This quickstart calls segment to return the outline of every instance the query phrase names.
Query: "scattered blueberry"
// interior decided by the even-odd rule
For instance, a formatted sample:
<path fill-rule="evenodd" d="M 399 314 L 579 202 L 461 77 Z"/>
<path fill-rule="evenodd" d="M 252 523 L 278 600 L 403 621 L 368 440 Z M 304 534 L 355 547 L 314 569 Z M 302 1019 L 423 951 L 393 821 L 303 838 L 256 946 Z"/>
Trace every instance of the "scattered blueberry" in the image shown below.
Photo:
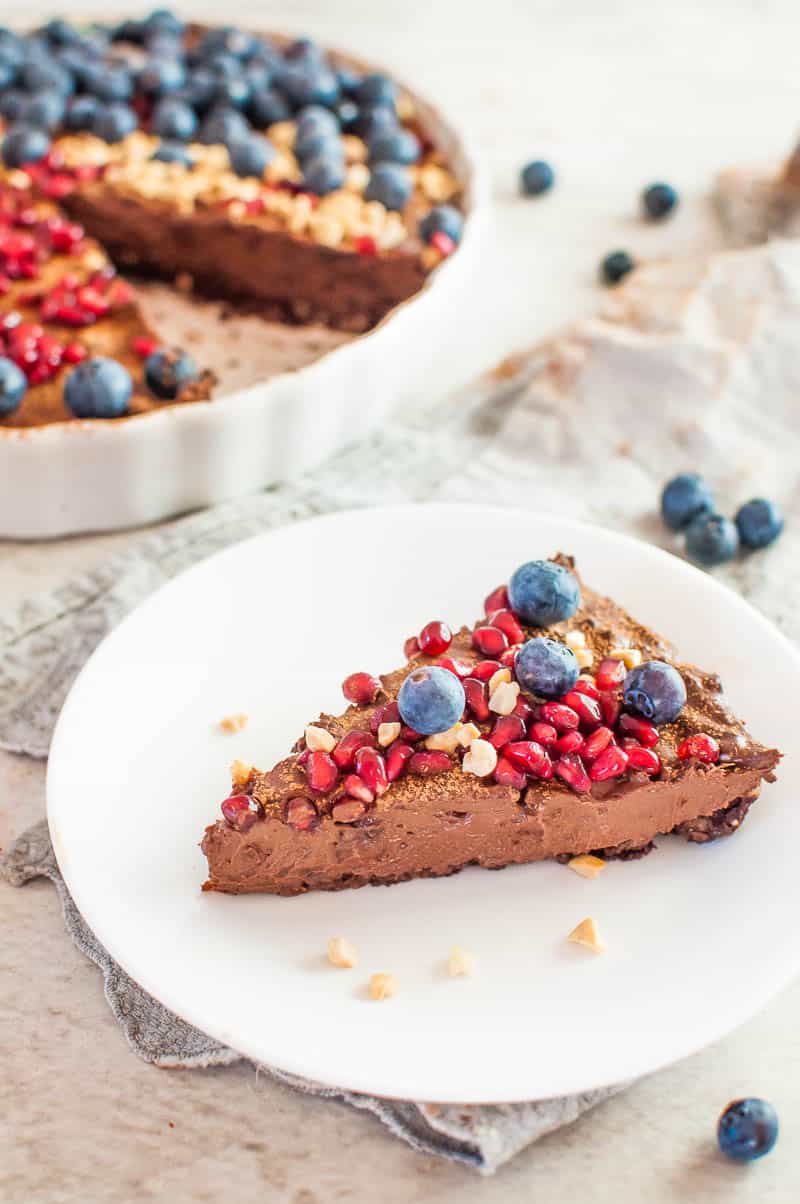
<path fill-rule="evenodd" d="M 772 1105 L 764 1100 L 756 1098 L 734 1100 L 726 1107 L 719 1118 L 717 1135 L 720 1149 L 723 1153 L 734 1160 L 746 1162 L 755 1160 L 769 1153 L 776 1144 L 779 1131 L 778 1117 Z"/>
<path fill-rule="evenodd" d="M 261 91 L 256 91 L 251 98 L 248 107 L 248 112 L 253 125 L 261 129 L 278 122 L 288 120 L 291 115 L 291 110 L 286 100 L 280 92 L 271 88 Z"/>
<path fill-rule="evenodd" d="M 266 168 L 277 153 L 271 143 L 266 139 L 254 134 L 245 139 L 231 143 L 228 149 L 231 165 L 237 176 L 262 178 Z"/>
<path fill-rule="evenodd" d="M 231 108 L 214 108 L 206 117 L 200 127 L 197 137 L 198 141 L 205 144 L 220 144 L 229 145 L 247 138 L 251 133 L 250 128 L 246 120 L 238 110 Z"/>
<path fill-rule="evenodd" d="M 231 106 L 237 109 L 245 109 L 253 94 L 253 83 L 242 75 L 236 77 L 218 81 L 215 90 L 215 102 Z"/>
<path fill-rule="evenodd" d="M 28 61 L 22 70 L 22 78 L 25 88 L 30 92 L 44 91 L 54 89 L 66 96 L 74 92 L 75 87 L 72 75 L 51 57 L 48 59 Z"/>
<path fill-rule="evenodd" d="M 384 105 L 376 106 L 360 106 L 358 114 L 354 120 L 353 125 L 354 132 L 367 142 L 379 133 L 397 130 L 398 122 L 394 109 Z"/>
<path fill-rule="evenodd" d="M 345 180 L 345 170 L 343 160 L 339 158 L 326 156 L 320 156 L 311 160 L 304 166 L 303 185 L 309 191 L 318 195 L 325 195 L 342 187 Z"/>
<path fill-rule="evenodd" d="M 184 386 L 196 379 L 198 374 L 195 363 L 188 354 L 177 351 L 159 350 L 147 357 L 144 366 L 145 383 L 152 394 L 160 400 L 174 400 Z"/>
<path fill-rule="evenodd" d="M 563 643 L 546 637 L 538 637 L 527 641 L 515 655 L 515 673 L 521 688 L 527 693 L 547 698 L 559 698 L 574 686 L 581 671 L 573 651 Z"/>
<path fill-rule="evenodd" d="M 194 162 L 184 143 L 166 140 L 162 140 L 151 157 L 154 160 L 169 163 L 180 163 L 188 169 L 194 167 Z"/>
<path fill-rule="evenodd" d="M 0 115 L 8 122 L 14 122 L 18 120 L 23 110 L 29 99 L 28 94 L 20 90 L 14 89 L 10 89 L 0 94 Z"/>
<path fill-rule="evenodd" d="M 307 105 L 296 114 L 296 132 L 298 140 L 308 135 L 313 134 L 327 133 L 333 135 L 338 135 L 339 129 L 337 118 L 331 110 L 319 105 Z"/>
<path fill-rule="evenodd" d="M 362 78 L 358 72 L 347 66 L 339 65 L 336 72 L 339 85 L 341 91 L 345 96 L 352 97 L 356 96 L 362 82 Z"/>
<path fill-rule="evenodd" d="M 555 180 L 555 174 L 550 164 L 542 160 L 534 160 L 525 165 L 522 169 L 520 175 L 520 183 L 523 194 L 530 196 L 538 196 L 548 191 L 553 187 Z"/>
<path fill-rule="evenodd" d="M 14 125 L 9 129 L 0 146 L 0 155 L 5 165 L 10 168 L 20 167 L 28 163 L 37 162 L 47 154 L 50 148 L 50 139 L 44 131 L 35 127 L 30 127 L 22 125 Z"/>
<path fill-rule="evenodd" d="M 79 40 L 80 35 L 75 28 L 62 18 L 53 18 L 43 27 L 42 31 L 47 38 L 56 46 L 65 45 Z"/>
<path fill-rule="evenodd" d="M 87 131 L 92 127 L 99 108 L 99 102 L 97 98 L 88 94 L 84 94 L 70 99 L 64 117 L 64 125 L 67 130 L 75 132 Z"/>
<path fill-rule="evenodd" d="M 620 250 L 611 253 L 602 260 L 600 271 L 604 282 L 611 285 L 618 284 L 635 266 L 635 261 L 628 252 Z"/>
<path fill-rule="evenodd" d="M 336 107 L 336 114 L 338 118 L 339 124 L 342 130 L 349 133 L 355 131 L 359 118 L 360 111 L 358 106 L 353 100 L 347 99 L 343 99 Z"/>
<path fill-rule="evenodd" d="M 239 59 L 226 52 L 219 52 L 207 58 L 204 64 L 218 82 L 229 80 L 239 76 L 242 70 L 242 65 Z"/>
<path fill-rule="evenodd" d="M 390 210 L 402 210 L 407 203 L 413 190 L 413 186 L 409 173 L 405 167 L 395 163 L 377 163 L 371 168 L 370 177 L 363 196 L 366 201 L 378 201 Z"/>
<path fill-rule="evenodd" d="M 686 527 L 693 519 L 702 514 L 712 512 L 714 508 L 714 500 L 709 486 L 699 474 L 685 473 L 674 477 L 665 486 L 661 495 L 661 513 L 664 521 L 672 530 L 680 530 Z"/>
<path fill-rule="evenodd" d="M 403 682 L 398 693 L 397 701 L 400 715 L 404 723 L 423 735 L 429 735 L 450 730 L 461 718 L 465 705 L 465 694 L 460 680 L 446 669 L 435 666 L 425 666 L 412 671 Z"/>
<path fill-rule="evenodd" d="M 292 42 L 287 48 L 285 52 L 285 57 L 290 60 L 295 61 L 321 62 L 324 56 L 323 52 L 319 46 L 313 39 L 306 37 L 301 37 Z"/>
<path fill-rule="evenodd" d="M 648 218 L 656 220 L 664 218 L 674 210 L 678 203 L 678 193 L 670 184 L 659 182 L 650 185 L 642 192 L 642 203 L 645 214 Z"/>
<path fill-rule="evenodd" d="M 302 164 L 320 156 L 334 158 L 342 158 L 342 149 L 337 132 L 321 130 L 313 131 L 297 135 L 293 149 L 296 157 Z"/>
<path fill-rule="evenodd" d="M 630 670 L 625 677 L 623 688 L 623 696 L 626 707 L 640 714 L 654 724 L 659 725 L 673 722 L 680 713 L 687 700 L 686 688 L 682 677 L 674 667 L 663 661 L 654 660 L 643 663 Z"/>
<path fill-rule="evenodd" d="M 421 237 L 426 243 L 430 243 L 432 236 L 438 232 L 445 233 L 455 244 L 459 243 L 463 232 L 464 219 L 460 211 L 452 206 L 444 204 L 433 207 L 419 222 L 418 228 Z"/>
<path fill-rule="evenodd" d="M 77 418 L 115 418 L 125 413 L 133 388 L 130 375 L 123 365 L 116 360 L 105 357 L 96 357 L 85 360 L 72 369 L 67 376 L 64 387 L 64 400 L 69 409 Z"/>
<path fill-rule="evenodd" d="M 409 165 L 416 163 L 419 159 L 421 150 L 419 141 L 414 133 L 409 130 L 399 127 L 376 132 L 368 141 L 370 162 L 393 162 Z"/>
<path fill-rule="evenodd" d="M 547 560 L 536 560 L 522 565 L 513 574 L 508 586 L 509 599 L 512 610 L 523 622 L 540 627 L 546 627 L 569 618 L 576 612 L 580 603 L 580 587 L 574 574 L 564 566 Z"/>
<path fill-rule="evenodd" d="M 334 105 L 339 98 L 339 87 L 336 75 L 328 68 L 313 62 L 299 60 L 295 62 L 287 62 L 283 64 L 277 81 L 281 89 L 296 107 L 313 104 Z"/>
<path fill-rule="evenodd" d="M 128 105 L 121 103 L 111 103 L 98 109 L 92 125 L 92 133 L 108 143 L 120 142 L 138 127 L 138 117 L 134 110 Z"/>
<path fill-rule="evenodd" d="M 718 513 L 701 513 L 687 527 L 685 533 L 685 544 L 687 553 L 692 560 L 706 567 L 711 567 L 728 562 L 736 556 L 739 546 L 739 536 L 735 523 Z"/>
<path fill-rule="evenodd" d="M 167 97 L 158 102 L 153 113 L 151 129 L 154 134 L 162 138 L 188 142 L 194 135 L 197 129 L 198 123 L 197 117 L 192 107 L 182 101 Z"/>
<path fill-rule="evenodd" d="M 55 130 L 62 122 L 65 111 L 65 96 L 54 90 L 45 92 L 40 92 L 30 95 L 22 107 L 19 119 L 22 123 L 50 131 Z"/>
<path fill-rule="evenodd" d="M 156 96 L 162 96 L 175 91 L 184 85 L 186 78 L 186 72 L 183 63 L 177 59 L 167 59 L 153 58 L 142 68 L 137 77 L 137 83 L 140 90 L 149 95 Z"/>
<path fill-rule="evenodd" d="M 197 50 L 201 58 L 206 59 L 220 53 L 226 53 L 242 59 L 248 56 L 254 49 L 256 45 L 256 40 L 252 35 L 233 26 L 227 26 L 206 31 Z"/>
<path fill-rule="evenodd" d="M 0 358 L 0 416 L 8 415 L 18 408 L 25 394 L 27 386 L 26 377 L 20 368 L 11 360 L 7 358 Z"/>
<path fill-rule="evenodd" d="M 104 101 L 113 102 L 119 102 L 129 100 L 133 93 L 133 83 L 130 72 L 125 68 L 120 66 L 110 67 L 103 64 L 91 64 L 84 74 L 84 87 L 86 91 Z"/>
<path fill-rule="evenodd" d="M 172 94 L 172 96 L 183 101 L 199 112 L 204 112 L 213 105 L 218 81 L 212 72 L 201 66 L 194 69 L 188 77 L 184 86 Z"/>
<path fill-rule="evenodd" d="M 379 73 L 370 73 L 363 77 L 357 91 L 357 100 L 363 105 L 382 105 L 394 107 L 397 99 L 397 87 L 393 80 Z"/>
<path fill-rule="evenodd" d="M 0 89 L 4 90 L 9 88 L 15 82 L 17 70 L 13 64 L 4 61 L 0 58 Z"/>
<path fill-rule="evenodd" d="M 144 34 L 148 37 L 153 34 L 169 35 L 175 38 L 181 38 L 186 25 L 169 9 L 157 9 L 150 13 L 143 23 Z"/>
<path fill-rule="evenodd" d="M 776 540 L 784 530 L 784 518 L 781 510 L 774 502 L 761 498 L 755 498 L 742 505 L 735 516 L 735 521 L 741 543 L 746 547 L 752 549 L 764 548 Z"/>

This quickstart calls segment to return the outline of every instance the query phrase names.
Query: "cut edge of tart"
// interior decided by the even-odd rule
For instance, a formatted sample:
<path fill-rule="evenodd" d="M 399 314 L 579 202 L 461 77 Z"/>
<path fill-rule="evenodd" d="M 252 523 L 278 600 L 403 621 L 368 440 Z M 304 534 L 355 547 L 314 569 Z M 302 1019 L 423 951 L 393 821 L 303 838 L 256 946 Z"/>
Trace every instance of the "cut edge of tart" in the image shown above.
<path fill-rule="evenodd" d="M 452 635 L 443 623 L 432 623 L 406 642 L 405 667 L 378 678 L 359 672 L 345 680 L 345 696 L 354 703 L 341 716 L 322 715 L 308 727 L 290 755 L 266 772 L 235 762 L 232 793 L 222 804 L 223 818 L 207 828 L 202 844 L 210 872 L 203 890 L 291 895 L 450 874 L 472 864 L 490 868 L 547 859 L 569 860 L 582 854 L 631 859 L 648 853 L 656 836 L 672 832 L 700 844 L 737 831 L 765 781 L 772 781 L 781 754 L 752 740 L 739 720 L 726 708 L 717 676 L 676 660 L 668 642 L 579 580 L 571 557 L 534 562 L 533 579 L 517 585 L 513 611 L 506 586 L 497 588 L 486 600 L 486 618 Z M 537 593 L 543 565 L 545 578 L 554 565 L 568 589 L 558 598 Z M 423 736 L 406 724 L 412 710 L 432 734 Z"/>

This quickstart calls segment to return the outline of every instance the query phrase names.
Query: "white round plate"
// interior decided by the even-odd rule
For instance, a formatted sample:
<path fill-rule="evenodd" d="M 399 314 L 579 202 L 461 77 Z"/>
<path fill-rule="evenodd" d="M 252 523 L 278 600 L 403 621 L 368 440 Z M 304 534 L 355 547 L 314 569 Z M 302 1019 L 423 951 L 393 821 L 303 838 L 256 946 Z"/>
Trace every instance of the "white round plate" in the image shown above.
<path fill-rule="evenodd" d="M 48 777 L 49 820 L 60 867 L 82 915 L 131 977 L 186 1020 L 257 1061 L 331 1085 L 387 1096 L 439 1101 L 515 1101 L 582 1091 L 646 1074 L 720 1037 L 764 1004 L 800 967 L 798 936 L 800 819 L 795 772 L 796 716 L 785 700 L 800 696 L 800 656 L 768 622 L 719 582 L 652 546 L 589 525 L 514 510 L 434 505 L 341 513 L 267 533 L 218 554 L 164 587 L 121 624 L 91 658 L 69 695 L 54 737 Z M 432 617 L 467 623 L 482 613 L 482 598 L 522 561 L 560 551 L 574 554 L 584 577 L 676 643 L 682 655 L 720 673 L 734 708 L 749 721 L 755 736 L 786 751 L 778 783 L 767 787 L 738 835 L 706 847 L 664 838 L 655 853 L 635 863 L 614 862 L 593 882 L 551 862 L 491 873 L 474 868 L 449 878 L 291 898 L 200 894 L 206 863 L 197 845 L 227 792 L 229 762 L 236 757 L 266 767 L 279 760 L 319 710 L 341 710 L 340 681 L 357 668 L 384 671 L 402 662 L 402 640 Z M 565 942 L 567 932 L 591 913 L 609 947 L 604 957 Z M 323 957 L 331 935 L 344 935 L 361 951 L 356 970 L 333 969 Z M 472 979 L 447 979 L 442 962 L 456 943 L 474 951 L 480 966 Z M 364 985 L 374 971 L 389 971 L 399 979 L 399 995 L 379 1005 L 368 999 Z M 225 736 L 217 722 L 235 711 L 251 716 L 243 733 Z"/>

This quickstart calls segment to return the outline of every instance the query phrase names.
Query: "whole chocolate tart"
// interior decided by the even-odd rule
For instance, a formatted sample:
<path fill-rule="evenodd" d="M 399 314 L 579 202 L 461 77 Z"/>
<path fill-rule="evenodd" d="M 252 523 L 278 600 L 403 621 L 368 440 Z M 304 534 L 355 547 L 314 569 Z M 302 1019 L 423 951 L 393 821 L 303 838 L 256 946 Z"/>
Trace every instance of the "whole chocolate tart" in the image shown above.
<path fill-rule="evenodd" d="M 503 586 L 487 597 L 485 619 L 452 635 L 444 623 L 432 623 L 406 642 L 407 665 L 378 679 L 358 672 L 344 682 L 345 697 L 356 701 L 340 716 L 320 715 L 288 757 L 266 772 L 236 762 L 232 795 L 222 803 L 223 818 L 207 828 L 201 845 L 209 863 L 205 890 L 291 895 L 450 874 L 470 864 L 496 869 L 511 864 L 592 853 L 603 858 L 640 856 L 652 850 L 655 837 L 672 832 L 698 844 L 735 832 L 777 765 L 781 753 L 754 742 L 724 703 L 716 675 L 678 662 L 668 642 L 580 581 L 570 557 L 535 564 L 558 565 L 576 589 L 569 615 L 545 626 L 523 621 Z M 407 726 L 407 690 L 427 687 L 436 666 L 453 676 L 446 692 L 464 701 L 463 712 L 446 730 L 425 736 Z M 548 653 L 567 674 L 570 687 L 560 696 L 532 691 L 527 650 Z M 665 721 L 663 700 L 649 698 L 654 677 L 672 690 L 671 711 Z"/>

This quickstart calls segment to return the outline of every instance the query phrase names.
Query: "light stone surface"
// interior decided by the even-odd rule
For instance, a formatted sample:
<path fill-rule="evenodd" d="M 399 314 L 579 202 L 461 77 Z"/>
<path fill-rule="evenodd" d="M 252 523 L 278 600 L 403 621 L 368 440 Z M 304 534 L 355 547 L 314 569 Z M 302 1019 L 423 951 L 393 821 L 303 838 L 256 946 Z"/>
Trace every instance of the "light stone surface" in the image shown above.
<path fill-rule="evenodd" d="M 144 1065 L 131 1054 L 105 1006 L 99 973 L 73 949 L 62 927 L 55 891 L 43 881 L 18 890 L 0 887 L 3 940 L 0 986 L 0 1049 L 3 1053 L 0 1199 L 15 1204 L 126 1204 L 130 1201 L 326 1204 L 330 1201 L 543 1202 L 560 1201 L 786 1204 L 800 1195 L 800 1170 L 791 1135 L 800 1123 L 800 987 L 796 985 L 730 1038 L 632 1088 L 573 1126 L 528 1149 L 492 1180 L 410 1151 L 368 1116 L 289 1092 L 241 1067 L 211 1071 L 163 1071 Z M 496 0 L 490 9 L 474 0 L 358 2 L 239 3 L 227 7 L 227 18 L 310 33 L 391 64 L 462 117 L 486 153 L 494 179 L 495 249 L 481 296 L 464 301 L 485 322 L 482 341 L 463 350 L 471 365 L 484 366 L 597 304 L 596 265 L 603 253 L 621 244 L 647 256 L 706 249 L 719 243 L 705 197 L 715 173 L 732 162 L 775 162 L 789 148 L 799 121 L 796 84 L 797 14 L 790 0 L 767 0 L 759 6 L 677 0 L 664 7 L 576 0 L 569 6 Z M 0 598 L 5 609 L 136 538 L 121 535 L 27 546 L 0 545 Z M 750 1169 L 724 1163 L 714 1151 L 715 1116 L 726 1101 L 742 1093 L 770 1097 L 781 1115 L 784 1138 L 770 1158 Z M 37 764 L 0 754 L 0 844 L 4 845 L 42 813 L 43 769 Z M 636 196 L 642 185 L 661 176 L 678 185 L 686 203 L 670 224 L 646 227 L 636 219 Z M 552 158 L 561 178 L 552 197 L 525 203 L 515 199 L 517 165 L 539 154 Z M 220 16 L 209 0 L 199 0 L 192 11 Z M 796 917 L 769 917 L 764 923 L 796 923 Z"/>

